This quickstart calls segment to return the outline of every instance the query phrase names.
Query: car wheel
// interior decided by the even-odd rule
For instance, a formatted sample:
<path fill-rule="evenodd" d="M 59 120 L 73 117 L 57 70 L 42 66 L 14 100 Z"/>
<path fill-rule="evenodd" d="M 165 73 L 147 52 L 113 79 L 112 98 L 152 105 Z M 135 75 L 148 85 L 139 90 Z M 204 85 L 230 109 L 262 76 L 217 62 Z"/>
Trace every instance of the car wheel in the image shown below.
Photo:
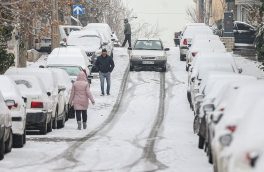
<path fill-rule="evenodd" d="M 51 118 L 47 126 L 47 132 L 52 132 L 52 120 Z"/>
<path fill-rule="evenodd" d="M 163 68 L 162 66 L 162 72 L 166 72 L 167 70 L 166 64 Z"/>
<path fill-rule="evenodd" d="M 201 149 L 205 148 L 204 147 L 204 145 L 205 139 L 203 137 L 199 136 L 198 148 Z"/>
<path fill-rule="evenodd" d="M 74 119 L 75 117 L 75 111 L 73 106 L 71 107 L 69 107 L 69 117 L 70 119 Z"/>
<path fill-rule="evenodd" d="M 12 148 L 13 144 L 12 146 L 13 142 L 13 136 L 12 131 L 10 131 L 8 139 L 5 144 L 5 153 L 7 153 L 11 152 Z"/>
<path fill-rule="evenodd" d="M 134 71 L 134 66 L 132 65 L 130 65 L 130 71 Z"/>
<path fill-rule="evenodd" d="M 26 144 L 26 130 L 24 130 L 23 139 L 23 144 Z"/>
<path fill-rule="evenodd" d="M 53 129 L 57 129 L 58 127 L 57 128 L 58 118 L 58 106 L 57 106 L 55 114 L 55 118 L 53 120 L 53 124 L 52 125 Z"/>
<path fill-rule="evenodd" d="M 211 150 L 210 146 L 208 146 L 207 151 L 208 159 L 208 161 L 211 165 L 213 163 L 213 159 Z"/>
<path fill-rule="evenodd" d="M 13 134 L 13 147 L 16 148 L 22 148 L 24 144 L 23 138 L 25 137 L 22 135 Z"/>
<path fill-rule="evenodd" d="M 46 135 L 48 130 L 48 126 L 46 120 L 42 125 L 41 129 L 40 127 L 40 132 L 38 132 L 42 135 Z"/>
<path fill-rule="evenodd" d="M 180 61 L 186 61 L 185 56 L 184 55 L 180 55 Z"/>
<path fill-rule="evenodd" d="M 65 124 L 65 114 L 62 119 L 58 121 L 58 128 L 64 128 Z"/>
<path fill-rule="evenodd" d="M 0 160 L 4 159 L 5 149 L 4 135 L 1 140 L 0 138 Z"/>

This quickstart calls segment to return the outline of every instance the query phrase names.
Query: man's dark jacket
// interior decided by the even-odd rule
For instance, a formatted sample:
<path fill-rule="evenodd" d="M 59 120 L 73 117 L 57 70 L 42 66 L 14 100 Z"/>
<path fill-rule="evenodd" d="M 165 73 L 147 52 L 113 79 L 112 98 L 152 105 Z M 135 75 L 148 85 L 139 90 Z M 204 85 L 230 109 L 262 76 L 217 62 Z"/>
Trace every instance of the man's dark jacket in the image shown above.
<path fill-rule="evenodd" d="M 99 56 L 96 61 L 95 65 L 98 70 L 103 73 L 105 73 L 112 72 L 115 66 L 114 62 L 112 57 L 107 55 L 106 57 Z"/>
<path fill-rule="evenodd" d="M 131 27 L 129 23 L 125 23 L 125 27 L 124 32 L 125 35 L 131 35 Z"/>

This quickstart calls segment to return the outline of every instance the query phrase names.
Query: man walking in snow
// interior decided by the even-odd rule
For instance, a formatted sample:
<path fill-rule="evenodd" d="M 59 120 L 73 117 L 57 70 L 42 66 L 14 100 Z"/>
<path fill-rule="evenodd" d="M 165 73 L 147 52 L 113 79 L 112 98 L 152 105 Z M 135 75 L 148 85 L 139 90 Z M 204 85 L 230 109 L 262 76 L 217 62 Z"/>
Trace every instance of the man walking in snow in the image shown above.
<path fill-rule="evenodd" d="M 122 45 L 123 48 L 126 44 L 127 41 L 129 45 L 130 48 L 131 46 L 131 27 L 128 21 L 128 19 L 126 19 L 124 20 L 125 26 L 124 32 L 125 36 L 125 39 Z"/>
<path fill-rule="evenodd" d="M 101 85 L 101 96 L 104 96 L 105 94 L 104 83 L 106 79 L 107 85 L 107 89 L 106 91 L 107 95 L 110 95 L 111 77 L 111 73 L 113 70 L 115 66 L 114 62 L 112 57 L 107 54 L 107 50 L 105 49 L 102 50 L 102 55 L 97 58 L 95 65 L 98 70 L 99 70 L 99 74 Z"/>

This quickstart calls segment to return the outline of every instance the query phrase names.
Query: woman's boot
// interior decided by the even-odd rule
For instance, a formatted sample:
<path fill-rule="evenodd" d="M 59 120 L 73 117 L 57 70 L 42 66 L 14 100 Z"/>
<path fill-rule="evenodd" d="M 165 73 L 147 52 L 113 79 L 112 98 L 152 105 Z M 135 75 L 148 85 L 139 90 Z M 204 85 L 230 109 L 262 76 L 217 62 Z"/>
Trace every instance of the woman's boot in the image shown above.
<path fill-rule="evenodd" d="M 76 129 L 81 130 L 81 121 L 77 121 L 78 127 L 78 128 Z"/>
<path fill-rule="evenodd" d="M 87 123 L 85 122 L 83 122 L 83 129 L 86 129 L 87 127 Z"/>

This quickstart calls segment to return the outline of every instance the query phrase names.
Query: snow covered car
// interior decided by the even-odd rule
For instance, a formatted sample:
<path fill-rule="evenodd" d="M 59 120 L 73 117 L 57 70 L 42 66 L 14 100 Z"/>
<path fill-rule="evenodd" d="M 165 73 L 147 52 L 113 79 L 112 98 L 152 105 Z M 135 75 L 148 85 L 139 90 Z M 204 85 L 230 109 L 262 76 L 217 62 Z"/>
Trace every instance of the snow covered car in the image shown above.
<path fill-rule="evenodd" d="M 222 53 L 226 52 L 226 49 L 224 45 L 221 41 L 219 37 L 220 36 L 212 35 L 198 35 L 194 37 L 192 46 L 191 47 L 187 55 L 186 64 L 186 71 L 188 71 L 189 66 L 193 59 L 194 58 L 195 58 L 198 53 L 205 52 L 207 53 L 211 52 Z"/>
<path fill-rule="evenodd" d="M 69 100 L 71 92 L 72 87 L 72 83 L 70 77 L 65 70 L 57 68 L 49 68 L 55 73 L 57 80 L 58 78 L 58 84 L 59 90 L 61 90 L 59 94 L 61 94 L 63 97 L 65 104 L 65 109 L 66 107 L 65 114 L 65 119 L 67 122 L 69 115 L 72 116 L 72 114 L 69 114 L 69 109 L 71 105 L 69 105 Z"/>
<path fill-rule="evenodd" d="M 34 76 L 20 75 L 10 75 L 9 78 L 10 78 L 15 82 L 23 97 L 27 98 L 26 107 L 27 116 L 26 123 L 26 129 L 29 130 L 39 130 L 41 135 L 42 133 L 44 136 L 47 132 L 51 132 L 52 130 L 52 113 L 53 111 L 51 102 L 45 90 L 43 82 L 38 78 Z"/>
<path fill-rule="evenodd" d="M 187 24 L 183 30 L 181 35 L 180 46 L 180 60 L 182 61 L 186 60 L 186 57 L 188 53 L 189 49 L 192 45 L 192 41 L 195 36 L 198 35 L 213 35 L 213 31 L 211 30 L 209 26 L 207 26 L 203 23 L 190 23 L 192 24 Z"/>
<path fill-rule="evenodd" d="M 77 78 L 77 77 L 80 72 L 81 71 L 85 71 L 87 74 L 89 78 L 90 81 L 92 77 L 90 74 L 91 74 L 90 70 L 91 66 L 91 64 L 88 59 L 84 50 L 81 49 L 76 47 L 65 47 L 63 48 L 58 48 L 54 49 L 47 59 L 47 67 L 50 68 L 59 68 L 64 70 L 68 73 L 73 83 Z"/>
<path fill-rule="evenodd" d="M 112 31 L 110 27 L 107 23 L 88 23 L 86 27 L 84 27 L 84 30 L 95 31 L 96 31 L 102 36 L 103 40 L 104 48 L 108 50 L 109 55 L 113 56 L 113 49 L 114 45 L 112 40 L 113 38 Z"/>
<path fill-rule="evenodd" d="M 11 112 L 12 120 L 13 141 L 13 147 L 18 148 L 19 148 L 23 147 L 26 142 L 26 110 L 25 99 L 22 98 L 22 96 L 13 80 L 12 80 L 6 76 L 2 75 L 0 77 L 0 91 L 1 91 L 5 101 L 7 105 Z"/>
<path fill-rule="evenodd" d="M 115 32 L 112 32 L 112 40 L 115 48 L 116 47 L 120 47 L 121 45 L 121 44 Z"/>
<path fill-rule="evenodd" d="M 233 98 L 226 102 L 226 106 L 222 112 L 222 113 L 217 116 L 217 121 L 211 121 L 215 124 L 211 126 L 211 144 L 213 159 L 218 170 L 219 171 L 223 171 L 225 165 L 223 163 L 223 156 L 220 154 L 225 151 L 225 148 L 229 146 L 231 141 L 226 142 L 226 138 L 229 138 L 236 134 L 236 129 L 240 126 L 240 122 L 247 116 L 251 116 L 252 109 L 256 103 L 256 101 L 260 101 L 263 100 L 264 94 L 263 85 L 264 87 L 264 81 L 254 81 L 256 82 L 251 82 L 238 88 L 237 94 Z M 232 172 L 239 171 L 243 170 L 233 169 Z"/>
<path fill-rule="evenodd" d="M 166 51 L 169 51 L 169 48 L 164 48 L 163 45 L 162 41 L 159 39 L 147 39 L 141 38 L 143 39 L 137 39 L 135 42 L 133 49 L 132 48 L 128 48 L 130 52 L 129 51 L 130 65 L 130 71 L 132 71 L 137 67 L 150 67 L 161 68 L 163 72 L 165 72 L 167 68 L 167 55 Z"/>
<path fill-rule="evenodd" d="M 60 41 L 66 43 L 67 43 L 67 41 L 68 37 L 71 32 L 78 31 L 82 30 L 82 27 L 81 26 L 67 25 L 59 25 Z"/>
<path fill-rule="evenodd" d="M 61 128 L 64 126 L 63 124 L 65 117 L 65 110 L 66 110 L 65 106 L 65 102 L 62 95 L 60 93 L 62 90 L 59 89 L 58 85 L 58 81 L 57 77 L 55 73 L 48 69 L 38 68 L 11 68 L 6 71 L 5 75 L 27 75 L 34 76 L 38 77 L 44 84 L 44 87 L 46 92 L 49 97 L 50 101 L 52 102 L 53 108 L 52 117 L 53 123 L 52 125 L 53 129 Z"/>
<path fill-rule="evenodd" d="M 68 39 L 67 46 L 75 46 L 80 48 L 84 50 L 85 51 L 88 58 L 93 66 L 98 58 L 97 57 L 101 55 L 103 46 L 105 46 L 105 44 L 103 44 L 103 41 L 100 35 L 97 31 L 82 30 L 80 31 L 73 32 L 69 35 Z M 96 71 L 94 66 L 93 67 L 92 71 Z"/>
<path fill-rule="evenodd" d="M 201 98 L 200 101 L 196 102 L 198 104 L 195 106 L 197 109 L 196 115 L 194 121 L 194 129 L 195 133 L 197 133 L 199 137 L 199 142 L 198 146 L 200 149 L 204 148 L 204 144 L 208 145 L 209 141 L 208 141 L 206 129 L 208 124 L 210 120 L 207 115 L 212 112 L 215 108 L 213 103 L 216 98 L 220 92 L 224 90 L 225 86 L 232 83 L 233 82 L 243 81 L 244 83 L 257 80 L 255 77 L 245 75 L 241 75 L 233 73 L 221 72 L 211 72 L 206 79 L 205 84 L 201 85 L 201 90 L 200 95 L 197 95 L 196 100 L 198 96 L 202 96 L 202 100 Z"/>
<path fill-rule="evenodd" d="M 13 140 L 12 123 L 12 119 L 11 114 L 3 97 L 1 91 L 0 92 L 0 159 L 1 161 L 4 157 L 4 154 L 10 152 L 11 152 L 12 148 Z M 7 102 L 11 104 L 7 104 L 10 106 L 14 106 L 15 105 L 14 102 Z"/>

